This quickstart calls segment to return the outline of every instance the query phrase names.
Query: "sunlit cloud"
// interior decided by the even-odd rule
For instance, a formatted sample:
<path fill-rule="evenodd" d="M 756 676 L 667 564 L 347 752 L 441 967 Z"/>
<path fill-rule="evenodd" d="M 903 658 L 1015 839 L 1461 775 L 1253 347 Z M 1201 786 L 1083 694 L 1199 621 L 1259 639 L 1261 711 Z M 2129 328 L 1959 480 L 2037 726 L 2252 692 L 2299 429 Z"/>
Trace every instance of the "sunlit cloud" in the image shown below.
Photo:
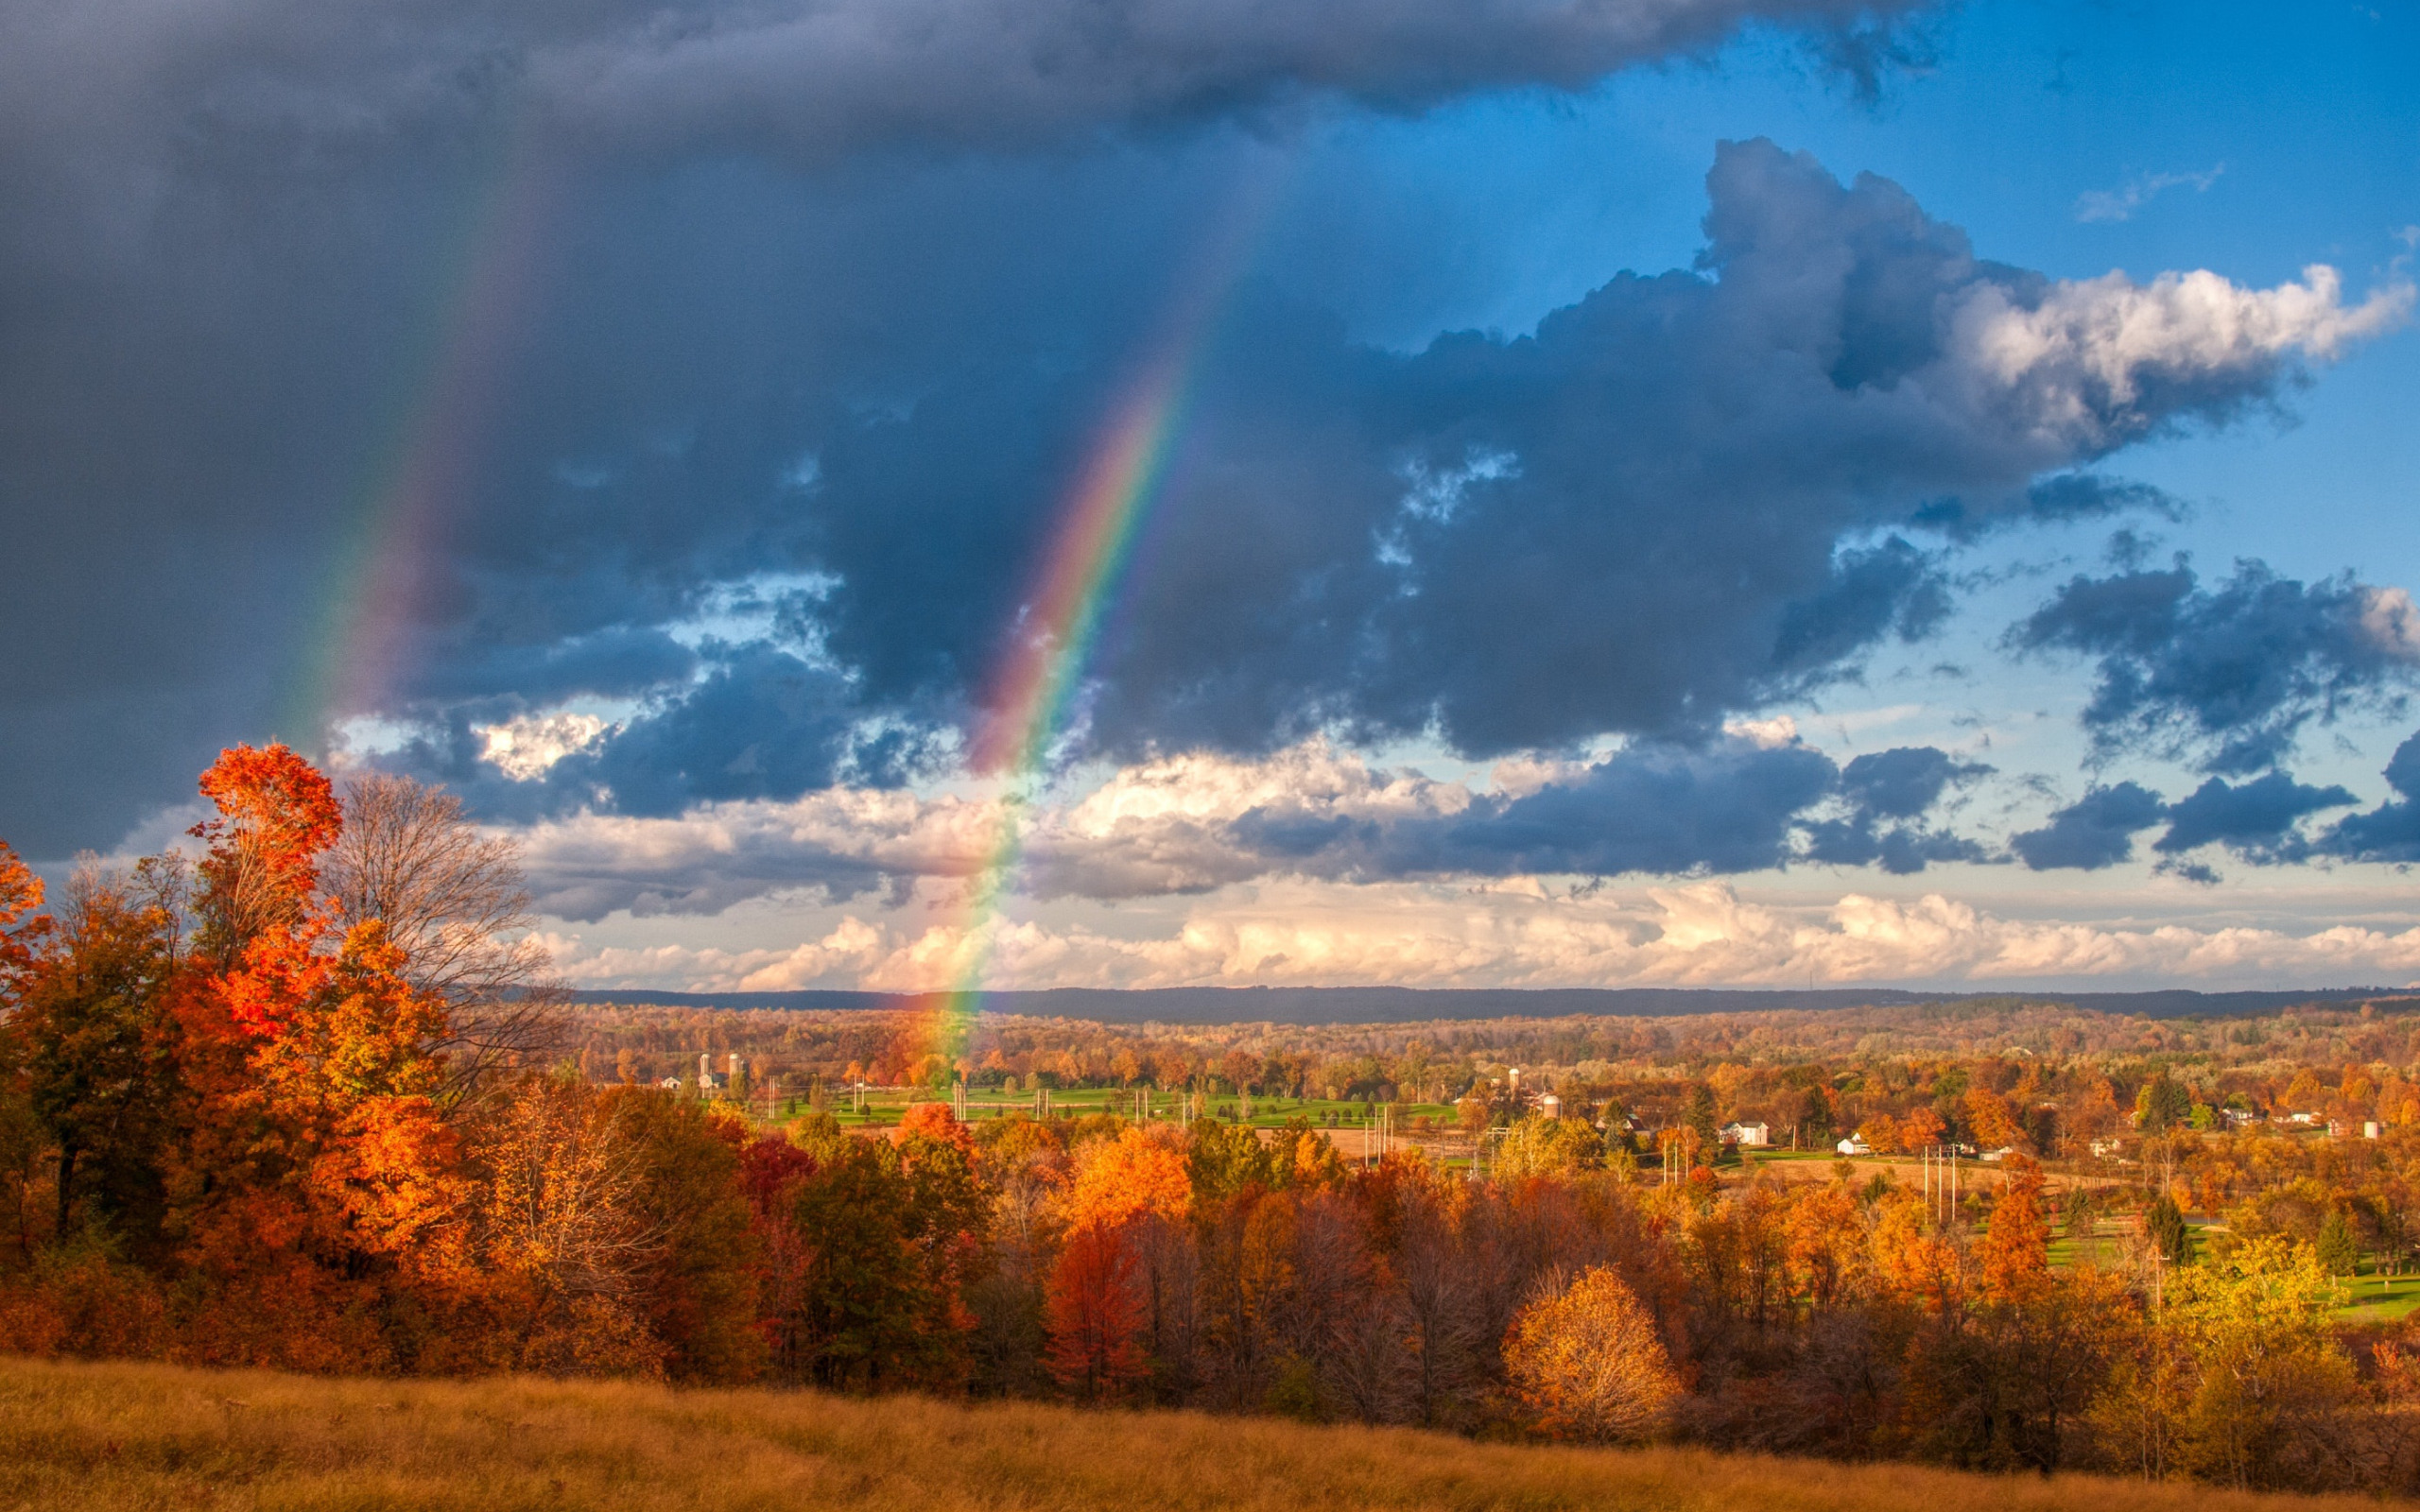
<path fill-rule="evenodd" d="M 1828 904 L 1791 906 L 1748 901 L 1728 884 L 1710 882 L 1624 892 L 1554 889 L 1519 878 L 1499 886 L 1462 889 L 1404 885 L 1345 890 L 1287 884 L 1206 902 L 1163 932 L 1137 938 L 1028 921 L 995 925 L 985 985 L 998 988 L 1398 985 L 1433 988 L 1884 985 L 1979 988 L 2060 983 L 2238 985 L 2278 980 L 2396 986 L 2420 978 L 2420 932 L 2348 925 L 2297 932 L 2276 927 L 2081 923 L 2005 918 L 1934 892 L 1902 900 L 1848 892 Z M 849 988 L 913 992 L 946 988 L 977 944 L 956 930 L 851 917 L 820 939 L 794 947 L 750 951 L 590 948 L 576 932 L 547 936 L 563 971 L 584 985 L 703 990 Z"/>

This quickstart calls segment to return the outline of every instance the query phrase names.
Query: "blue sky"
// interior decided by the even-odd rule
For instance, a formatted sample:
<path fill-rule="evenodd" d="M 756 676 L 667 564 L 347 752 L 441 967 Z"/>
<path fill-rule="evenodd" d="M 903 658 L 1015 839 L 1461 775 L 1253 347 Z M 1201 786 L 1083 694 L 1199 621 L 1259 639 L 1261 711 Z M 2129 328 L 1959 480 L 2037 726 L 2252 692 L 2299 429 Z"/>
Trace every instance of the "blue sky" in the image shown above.
<path fill-rule="evenodd" d="M 527 850 L 544 933 L 574 977 L 603 986 L 928 986 L 981 952 L 1003 985 L 1236 982 L 2283 985 L 2420 981 L 2420 914 L 2403 897 L 2420 845 L 2418 710 L 2414 258 L 2420 254 L 2420 7 L 1752 3 L 1350 7 L 1289 19 L 1213 0 L 1141 0 L 1115 11 L 965 0 L 890 8 L 690 5 L 494 15 L 437 6 L 372 38 L 316 32 L 264 0 L 180 23 L 130 9 L 74 28 L 0 22 L 0 190 L 19 213 L 0 244 L 0 507 L 20 545 L 0 570 L 0 612 L 32 657 L 0 681 L 0 835 L 41 863 L 161 843 L 191 818 L 191 775 L 220 744 L 282 736 L 331 760 L 443 781 Z M 1250 214 L 1248 265 L 1220 299 L 1166 490 L 1151 501 L 1001 919 L 973 941 L 952 902 L 1001 784 L 964 766 L 985 687 L 1087 448 L 1201 257 Z"/>
<path fill-rule="evenodd" d="M 2420 213 L 2420 96 L 2409 85 L 2420 46 L 2420 6 L 1972 4 L 1927 16 L 1930 65 L 1890 77 L 1878 101 L 1814 70 L 1800 38 L 1766 33 L 1735 43 L 1713 63 L 1682 62 L 1620 74 L 1579 100 L 1562 95 L 1474 101 L 1416 121 L 1353 121 L 1331 129 L 1312 156 L 1287 278 L 1340 310 L 1372 340 L 1411 346 L 1459 325 L 1519 330 L 1594 285 L 1602 268 L 1684 266 L 1701 245 L 1702 179 L 1708 143 L 1760 134 L 1814 153 L 1841 173 L 1874 172 L 1904 184 L 1933 213 L 1966 229 L 1986 255 L 2068 277 L 2205 266 L 2244 284 L 2272 284 L 2325 261 L 2363 284 L 2414 252 L 2403 235 Z M 2420 428 L 2403 422 L 2420 390 L 2420 341 L 2378 342 L 2290 400 L 2290 425 L 2253 424 L 2130 453 L 2125 470 L 2205 506 L 2176 544 L 2219 558 L 2252 553 L 2299 576 L 2360 568 L 2385 580 L 2410 581 L 2420 567 L 2411 481 L 2420 474 Z M 2080 200 L 2148 189 L 2124 218 L 2082 218 Z M 2217 172 L 2205 188 L 2157 180 Z"/>

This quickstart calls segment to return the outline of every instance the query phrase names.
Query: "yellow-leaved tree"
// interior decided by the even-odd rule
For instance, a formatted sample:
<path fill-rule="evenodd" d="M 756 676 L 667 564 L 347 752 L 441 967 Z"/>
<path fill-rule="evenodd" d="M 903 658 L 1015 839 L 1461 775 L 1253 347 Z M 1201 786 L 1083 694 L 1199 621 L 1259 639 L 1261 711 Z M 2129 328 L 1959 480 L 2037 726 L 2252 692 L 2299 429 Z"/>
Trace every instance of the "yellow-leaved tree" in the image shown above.
<path fill-rule="evenodd" d="M 1635 1442 L 1655 1435 L 1683 1390 L 1652 1316 L 1614 1269 L 1597 1266 L 1582 1273 L 1569 1287 L 1525 1309 L 1514 1320 L 1504 1347 L 1507 1373 L 1542 1429 L 1555 1436 L 1591 1442 Z"/>
<path fill-rule="evenodd" d="M 2342 1459 L 2346 1415 L 2356 1402 L 2357 1383 L 2353 1366 L 2330 1335 L 2327 1322 L 2340 1298 L 2339 1287 L 2309 1246 L 2283 1234 L 2248 1239 L 2205 1264 L 2178 1269 L 2168 1281 L 2162 1325 L 2183 1347 L 2194 1377 L 2190 1397 L 2181 1403 L 2180 1452 L 2185 1467 L 2205 1479 L 2243 1486 L 2321 1487 L 2342 1479 L 2330 1469 Z"/>

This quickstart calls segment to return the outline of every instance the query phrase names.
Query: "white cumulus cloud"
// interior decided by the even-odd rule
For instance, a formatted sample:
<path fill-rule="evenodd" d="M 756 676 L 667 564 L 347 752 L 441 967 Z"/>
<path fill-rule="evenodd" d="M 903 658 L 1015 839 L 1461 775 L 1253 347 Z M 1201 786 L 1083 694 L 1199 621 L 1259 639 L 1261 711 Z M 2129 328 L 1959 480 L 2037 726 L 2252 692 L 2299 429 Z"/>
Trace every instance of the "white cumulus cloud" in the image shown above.
<path fill-rule="evenodd" d="M 2246 288 L 2210 271 L 2167 272 L 2143 284 L 2115 271 L 2097 279 L 2056 283 L 2034 303 L 1999 283 L 1980 283 L 1961 301 L 1950 323 L 1961 368 L 1990 393 L 2015 400 L 2038 432 L 2069 444 L 2096 450 L 2126 440 L 2177 407 L 2172 400 L 2204 389 L 2226 394 L 2294 359 L 2333 360 L 2351 345 L 2397 326 L 2411 316 L 2415 289 L 2407 280 L 2386 283 L 2355 305 L 2345 303 L 2341 274 L 2325 265 L 2312 265 L 2300 280 L 2266 289 Z M 2172 403 L 2145 404 L 2155 392 Z"/>
<path fill-rule="evenodd" d="M 1118 938 L 1085 927 L 994 920 L 977 937 L 962 920 L 907 926 L 851 918 L 813 943 L 751 952 L 588 949 L 575 934 L 547 936 L 566 972 L 581 985 L 710 989 L 840 987 L 913 992 L 955 985 L 970 961 L 987 959 L 983 985 L 994 988 L 1239 986 L 1580 987 L 1906 984 L 1956 988 L 2180 983 L 2217 986 L 2323 981 L 2399 984 L 2420 979 L 2420 927 L 2396 931 L 2348 925 L 2308 932 L 2249 926 L 2135 925 L 2008 919 L 1935 893 L 1902 901 L 1850 892 L 1826 906 L 1801 908 L 1751 902 L 1723 883 L 1703 883 L 1618 896 L 1510 885 L 1481 889 L 1407 885 L 1344 889 L 1289 883 L 1201 903 L 1158 934 Z"/>
<path fill-rule="evenodd" d="M 502 723 L 474 728 L 473 733 L 481 738 L 483 758 L 515 782 L 537 780 L 561 760 L 592 746 L 614 728 L 599 716 L 567 712 L 524 717 Z"/>

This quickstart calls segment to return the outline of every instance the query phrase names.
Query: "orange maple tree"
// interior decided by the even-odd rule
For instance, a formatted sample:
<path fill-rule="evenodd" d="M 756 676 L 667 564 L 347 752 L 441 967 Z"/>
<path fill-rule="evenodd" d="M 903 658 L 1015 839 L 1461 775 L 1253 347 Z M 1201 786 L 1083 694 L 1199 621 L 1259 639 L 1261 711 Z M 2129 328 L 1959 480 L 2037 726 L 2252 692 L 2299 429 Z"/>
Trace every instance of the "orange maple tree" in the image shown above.
<path fill-rule="evenodd" d="M 32 938 L 49 921 L 38 916 L 29 920 L 26 916 L 41 905 L 44 896 L 43 884 L 5 842 L 0 842 L 0 975 L 21 971 L 30 962 Z"/>
<path fill-rule="evenodd" d="M 1145 1376 L 1149 1365 L 1139 1341 L 1144 1309 L 1136 1285 L 1136 1259 L 1127 1231 L 1122 1228 L 1088 1224 L 1070 1231 L 1052 1270 L 1046 1298 L 1047 1345 L 1045 1361 L 1060 1384 L 1089 1400 L 1119 1393 Z"/>
<path fill-rule="evenodd" d="M 209 848 L 200 865 L 199 954 L 218 968 L 187 980 L 176 1002 L 181 1052 L 190 1104 L 188 1133 L 170 1178 L 175 1229 L 196 1276 L 240 1304 L 219 1309 L 212 1353 L 227 1359 L 318 1365 L 329 1352 L 361 1365 L 389 1360 L 374 1314 L 397 1291 L 455 1285 L 475 1273 L 458 1221 L 460 1146 L 435 1105 L 447 1024 L 444 1005 L 408 984 L 405 957 L 376 919 L 348 921 L 318 893 L 320 859 L 340 833 L 341 815 L 329 782 L 289 748 L 227 750 L 199 784 L 220 813 L 193 831 Z"/>
<path fill-rule="evenodd" d="M 1984 1088 L 1978 1087 L 1969 1090 L 1962 1101 L 1969 1129 L 1979 1145 L 1987 1149 L 2012 1147 L 2022 1140 L 2023 1132 L 2007 1099 Z"/>
<path fill-rule="evenodd" d="M 1987 1296 L 1999 1299 L 2015 1299 L 2030 1295 L 2048 1274 L 2048 1225 L 2043 1211 L 2044 1176 L 2038 1163 L 2026 1156 L 2013 1153 L 2004 1160 L 2004 1184 L 1992 1211 L 1980 1253 L 1981 1280 Z"/>

